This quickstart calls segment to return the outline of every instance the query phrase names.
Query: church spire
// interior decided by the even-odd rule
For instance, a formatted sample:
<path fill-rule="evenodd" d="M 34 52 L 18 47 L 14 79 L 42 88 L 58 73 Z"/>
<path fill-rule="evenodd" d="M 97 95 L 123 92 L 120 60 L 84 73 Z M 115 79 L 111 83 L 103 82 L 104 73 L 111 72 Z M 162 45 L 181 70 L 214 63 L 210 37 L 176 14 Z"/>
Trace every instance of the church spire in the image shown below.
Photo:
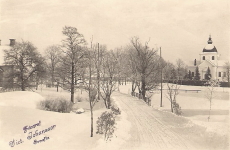
<path fill-rule="evenodd" d="M 212 44 L 211 33 L 209 36 L 208 44 Z"/>

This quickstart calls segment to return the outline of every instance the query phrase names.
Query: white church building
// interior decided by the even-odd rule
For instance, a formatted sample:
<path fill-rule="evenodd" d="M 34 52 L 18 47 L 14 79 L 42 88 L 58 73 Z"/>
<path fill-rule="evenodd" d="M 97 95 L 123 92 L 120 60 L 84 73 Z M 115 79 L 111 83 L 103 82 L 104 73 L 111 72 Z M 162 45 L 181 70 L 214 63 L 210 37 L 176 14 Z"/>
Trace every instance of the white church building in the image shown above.
<path fill-rule="evenodd" d="M 208 41 L 207 42 L 208 44 L 204 47 L 202 52 L 199 54 L 201 59 L 197 60 L 195 58 L 193 66 L 189 66 L 188 68 L 191 72 L 192 77 L 196 76 L 195 75 L 195 70 L 197 66 L 198 66 L 201 80 L 205 79 L 205 74 L 207 73 L 208 67 L 209 67 L 211 75 L 211 79 L 222 81 L 226 81 L 226 74 L 225 63 L 228 61 L 220 60 L 220 55 L 217 50 L 217 49 L 213 44 L 211 36 L 210 36 Z"/>

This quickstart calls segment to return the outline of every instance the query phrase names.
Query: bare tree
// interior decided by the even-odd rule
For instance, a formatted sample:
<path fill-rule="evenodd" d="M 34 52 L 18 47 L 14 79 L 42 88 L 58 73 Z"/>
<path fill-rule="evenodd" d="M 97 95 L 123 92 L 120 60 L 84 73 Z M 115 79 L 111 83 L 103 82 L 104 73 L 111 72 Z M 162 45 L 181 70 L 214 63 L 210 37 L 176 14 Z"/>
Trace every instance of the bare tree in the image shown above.
<path fill-rule="evenodd" d="M 37 72 L 35 76 L 36 84 L 36 90 L 38 90 L 38 86 L 39 84 L 42 85 L 46 80 L 48 75 L 46 67 L 48 65 L 44 65 L 40 70 L 40 71 Z"/>
<path fill-rule="evenodd" d="M 70 69 L 70 86 L 71 98 L 71 102 L 75 103 L 74 102 L 74 95 L 76 78 L 76 74 L 77 68 L 81 59 L 82 59 L 85 54 L 84 47 L 83 47 L 86 42 L 83 35 L 78 32 L 77 28 L 68 26 L 64 26 L 62 33 L 67 37 L 62 41 L 62 51 L 64 52 L 65 56 L 63 60 L 64 65 L 67 69 L 70 65 L 69 71 Z"/>
<path fill-rule="evenodd" d="M 154 94 L 154 91 L 146 91 L 147 104 L 150 106 L 151 106 L 151 99 Z"/>
<path fill-rule="evenodd" d="M 172 83 L 167 83 L 167 89 L 166 98 L 170 101 L 171 105 L 171 112 L 173 112 L 177 114 L 178 115 L 182 114 L 181 113 L 181 107 L 180 109 L 178 102 L 177 104 L 176 97 L 177 97 L 179 93 L 179 89 L 180 87 L 177 83 L 177 81 L 176 81 Z"/>
<path fill-rule="evenodd" d="M 64 56 L 60 57 L 61 62 L 57 64 L 56 72 L 57 78 L 61 81 L 59 81 L 61 84 L 62 88 L 69 90 L 70 90 L 69 86 L 71 83 L 71 69 L 69 67 L 65 67 L 69 64 L 67 63 L 65 63 L 65 59 L 66 61 L 65 57 L 67 56 Z"/>
<path fill-rule="evenodd" d="M 45 51 L 45 57 L 47 60 L 47 64 L 49 72 L 51 76 L 51 85 L 54 86 L 55 79 L 55 75 L 57 72 L 58 63 L 60 63 L 61 52 L 60 47 L 56 45 L 51 45 L 53 46 L 49 46 Z"/>
<path fill-rule="evenodd" d="M 182 61 L 184 60 L 178 59 L 176 61 L 176 67 L 178 79 L 183 79 L 187 72 L 186 69 L 185 63 Z"/>
<path fill-rule="evenodd" d="M 111 103 L 111 95 L 114 90 L 115 92 L 116 87 L 117 69 L 117 67 L 118 61 L 114 52 L 110 51 L 109 52 L 105 52 L 102 59 L 102 68 L 104 69 L 101 69 L 101 83 L 100 87 L 102 91 L 100 93 L 106 107 L 106 108 L 110 109 Z"/>
<path fill-rule="evenodd" d="M 101 75 L 102 63 L 102 59 L 103 55 L 107 49 L 106 45 L 101 44 L 101 46 L 98 42 L 98 44 L 92 45 L 91 59 L 93 64 L 93 66 L 96 70 L 97 82 L 97 91 L 98 89 L 97 99 L 100 100 L 100 94 L 101 96 L 100 91 L 101 90 L 100 87 Z"/>
<path fill-rule="evenodd" d="M 169 79 L 174 80 L 176 79 L 176 72 L 174 64 L 170 63 L 172 62 L 167 62 L 165 67 L 163 69 L 163 78 L 166 80 L 171 80 Z"/>
<path fill-rule="evenodd" d="M 119 87 L 120 87 L 121 84 L 123 84 L 123 80 L 122 82 L 124 76 L 124 72 L 123 71 L 124 67 L 122 67 L 126 64 L 122 64 L 125 62 L 123 58 L 124 54 L 125 53 L 123 53 L 121 48 L 117 48 L 115 52 L 116 57 L 117 61 L 117 71 L 116 75 L 117 73 L 117 79 L 116 77 L 117 81 L 117 90 L 120 91 Z"/>
<path fill-rule="evenodd" d="M 225 67 L 226 74 L 226 78 L 228 83 L 229 88 L 230 86 L 230 62 L 228 62 L 230 61 L 226 62 L 224 67 Z"/>
<path fill-rule="evenodd" d="M 206 96 L 205 94 L 206 97 L 209 101 L 209 113 L 208 122 L 210 119 L 210 115 L 211 111 L 212 101 L 215 96 L 216 88 L 217 86 L 218 88 L 219 84 L 218 80 L 209 80 L 207 83 L 208 87 L 207 85 L 206 92 Z"/>
<path fill-rule="evenodd" d="M 140 75 L 137 69 L 137 59 L 135 51 L 133 50 L 133 46 L 131 45 L 126 48 L 128 52 L 129 53 L 125 55 L 127 55 L 126 60 L 128 60 L 128 62 L 126 62 L 127 69 L 126 67 L 125 71 L 126 69 L 126 75 L 127 73 L 132 83 L 132 87 L 131 91 L 132 90 L 131 94 L 133 95 L 137 87 L 140 87 Z"/>
<path fill-rule="evenodd" d="M 130 79 L 132 75 L 130 74 L 132 74 L 129 67 L 130 60 L 129 59 L 129 52 L 125 50 L 127 49 L 120 48 L 118 52 L 119 56 L 120 56 L 119 59 L 120 76 L 121 76 L 123 81 L 124 81 L 124 82 L 126 86 L 127 80 L 129 80 Z"/>
<path fill-rule="evenodd" d="M 160 59 L 161 58 L 157 55 L 157 51 L 153 49 L 150 49 L 147 41 L 144 46 L 140 43 L 139 38 L 135 37 L 131 39 L 131 41 L 132 47 L 135 55 L 133 62 L 135 68 L 139 75 L 140 79 L 139 91 L 141 94 L 144 100 L 145 100 L 146 95 L 146 91 L 154 89 L 158 87 L 160 80 L 159 72 L 160 68 L 158 62 Z"/>
<path fill-rule="evenodd" d="M 16 82 L 19 87 L 20 87 L 23 92 L 27 89 L 25 88 L 31 88 L 31 86 L 35 86 L 36 82 L 36 78 L 40 75 L 42 75 L 38 72 L 42 72 L 45 70 L 44 65 L 44 59 L 39 53 L 34 45 L 30 42 L 26 41 L 21 41 L 23 42 L 19 42 L 9 50 L 4 50 L 5 56 L 5 64 L 11 65 L 15 66 L 14 71 L 11 75 Z"/>
<path fill-rule="evenodd" d="M 92 82 L 93 67 L 92 67 L 94 63 L 92 61 L 93 56 L 92 53 L 92 40 L 91 42 L 91 48 L 88 52 L 88 56 L 87 54 L 88 57 L 87 57 L 89 61 L 88 60 L 89 76 L 89 81 L 87 86 L 86 84 L 86 90 L 88 91 L 89 99 L 90 108 L 91 116 L 91 129 L 90 136 L 93 137 L 93 118 L 94 120 L 93 115 L 93 109 L 97 101 L 96 97 L 97 93 L 97 90 L 95 82 L 94 84 L 92 83 L 93 81 Z"/>

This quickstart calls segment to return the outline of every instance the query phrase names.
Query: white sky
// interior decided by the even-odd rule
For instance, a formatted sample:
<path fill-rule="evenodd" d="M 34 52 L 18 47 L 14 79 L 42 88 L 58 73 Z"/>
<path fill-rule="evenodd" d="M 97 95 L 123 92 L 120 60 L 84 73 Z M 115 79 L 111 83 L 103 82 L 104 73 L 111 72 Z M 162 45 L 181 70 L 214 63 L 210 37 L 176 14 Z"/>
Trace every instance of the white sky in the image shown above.
<path fill-rule="evenodd" d="M 222 59 L 228 59 L 230 39 L 229 4 L 228 0 L 172 0 L 174 1 L 166 0 L 51 0 L 1 0 L 0 25 L 0 38 L 3 44 L 8 44 L 10 38 L 15 38 L 18 42 L 22 39 L 31 41 L 42 53 L 48 45 L 59 44 L 63 37 L 62 32 L 62 28 L 66 25 L 78 28 L 78 31 L 83 34 L 89 44 L 92 34 L 94 37 L 94 43 L 106 44 L 109 49 L 124 46 L 128 44 L 132 36 L 139 36 L 143 43 L 151 38 L 149 45 L 152 47 L 161 46 L 164 59 L 174 62 L 176 59 L 180 58 L 185 61 L 192 61 L 199 58 L 199 54 L 206 45 L 209 35 L 212 34 L 213 43 L 216 47 L 218 51 L 222 56 Z"/>

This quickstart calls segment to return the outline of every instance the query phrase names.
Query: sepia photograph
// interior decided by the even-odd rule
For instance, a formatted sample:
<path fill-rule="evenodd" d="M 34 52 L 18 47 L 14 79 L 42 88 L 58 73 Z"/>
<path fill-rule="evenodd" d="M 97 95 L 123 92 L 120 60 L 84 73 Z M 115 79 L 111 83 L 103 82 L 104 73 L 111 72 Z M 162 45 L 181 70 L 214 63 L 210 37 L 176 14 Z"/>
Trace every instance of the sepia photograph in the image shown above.
<path fill-rule="evenodd" d="M 0 150 L 229 150 L 230 134 L 229 126 L 230 66 L 230 0 L 84 0 L 0 0 Z"/>

